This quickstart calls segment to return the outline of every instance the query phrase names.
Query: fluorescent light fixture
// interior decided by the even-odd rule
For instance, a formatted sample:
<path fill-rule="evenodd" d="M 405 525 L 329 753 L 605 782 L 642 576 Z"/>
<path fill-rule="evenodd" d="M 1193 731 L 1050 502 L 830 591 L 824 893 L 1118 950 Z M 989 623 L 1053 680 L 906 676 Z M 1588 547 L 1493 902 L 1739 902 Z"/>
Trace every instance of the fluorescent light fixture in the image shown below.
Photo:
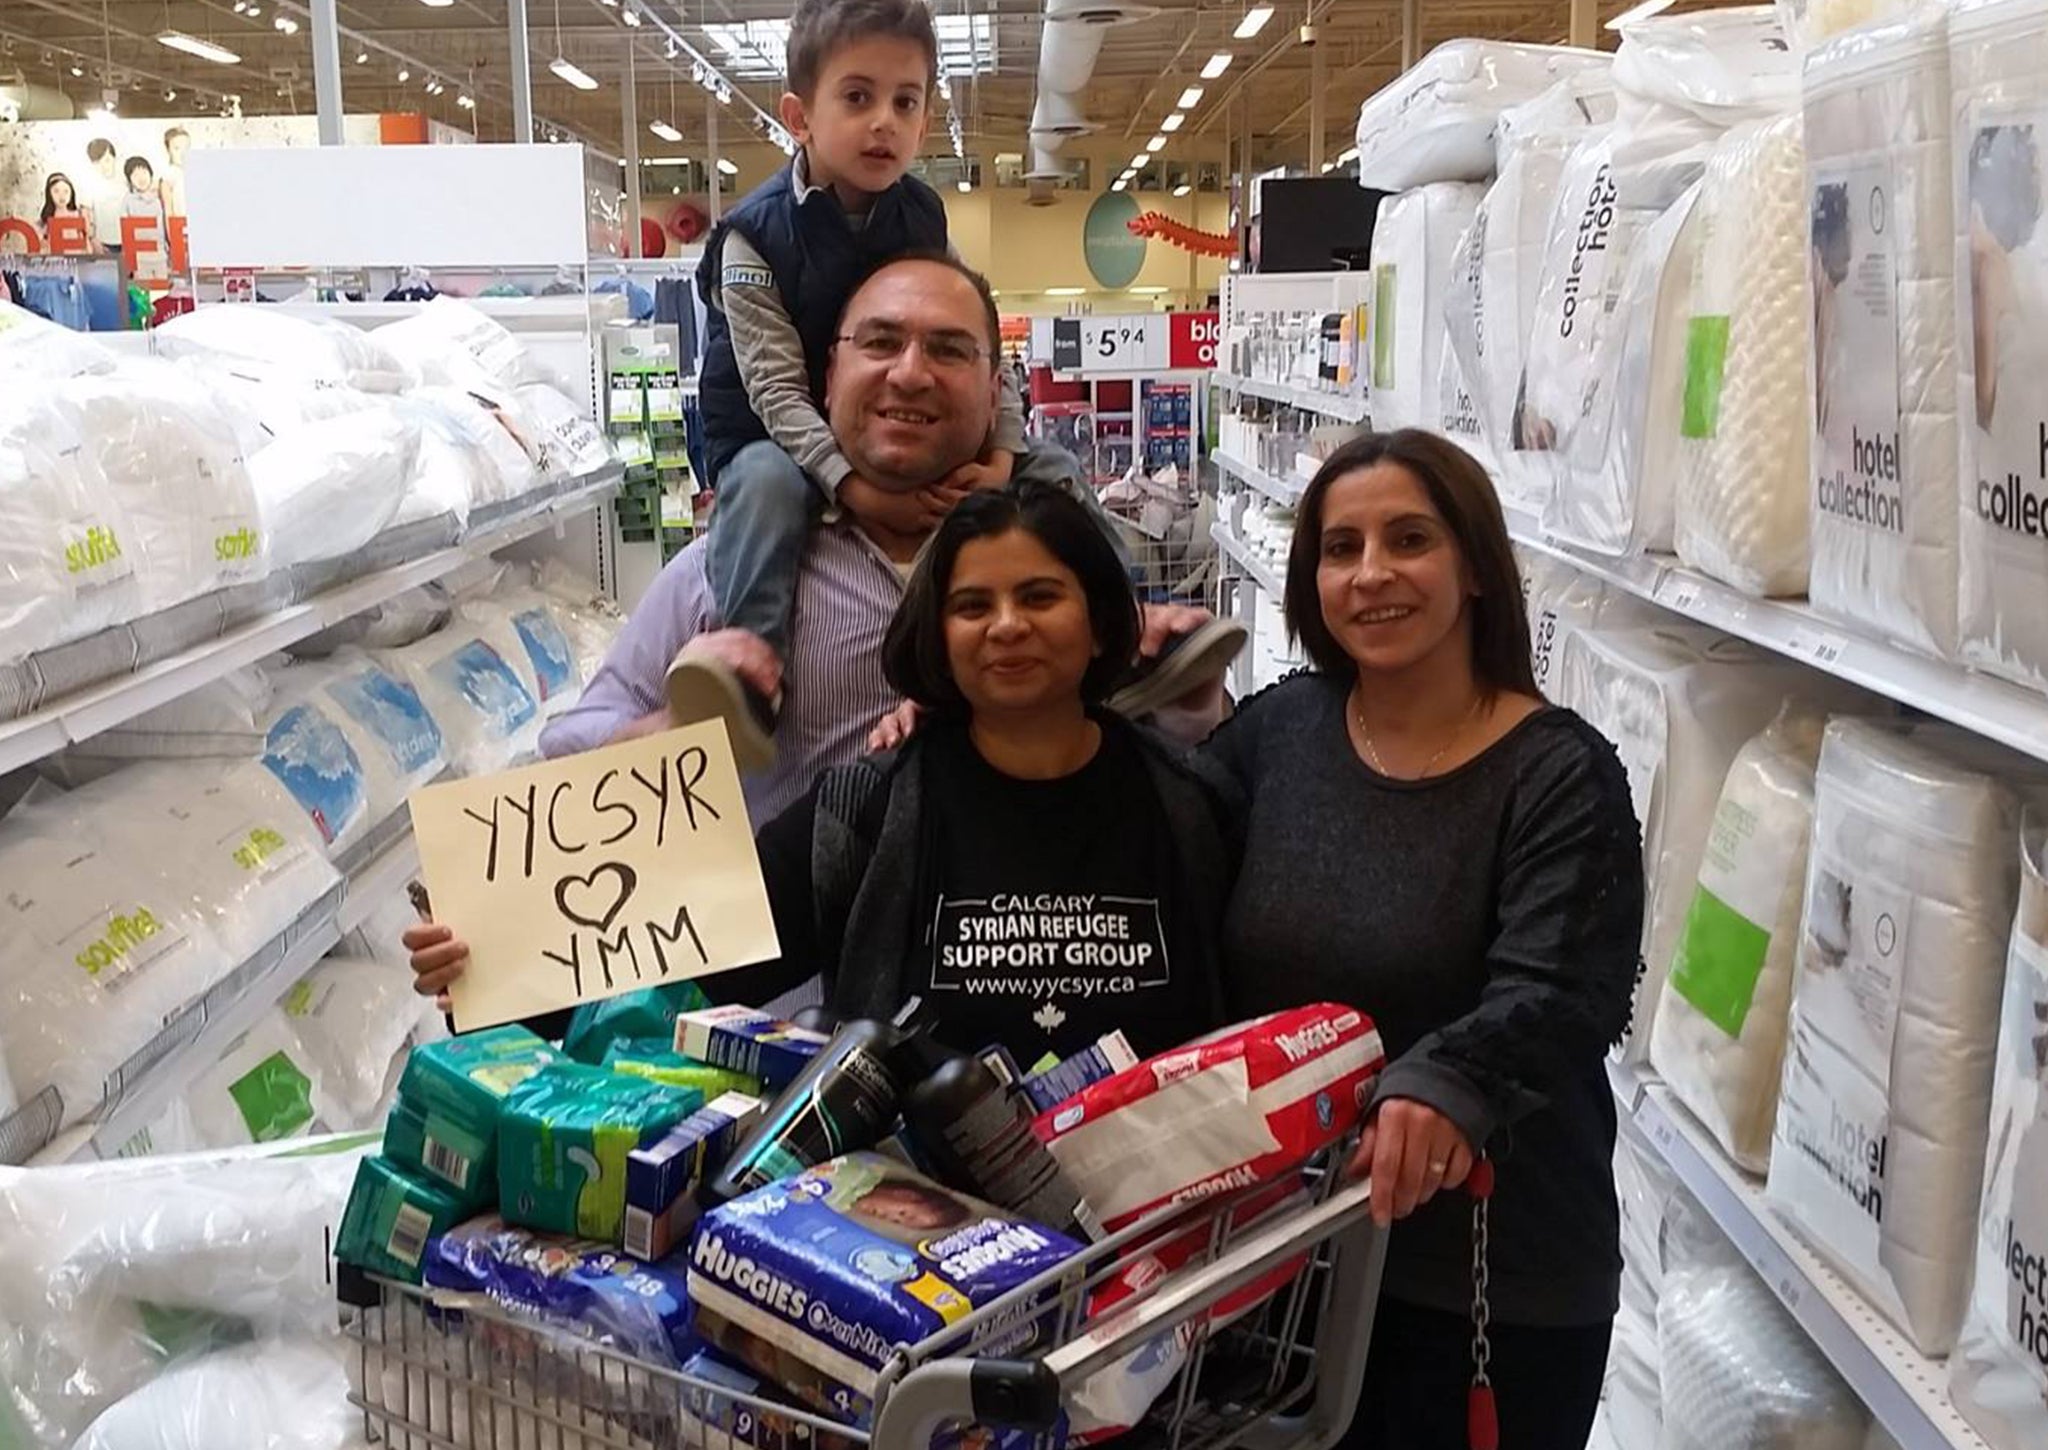
<path fill-rule="evenodd" d="M 397 73 L 396 78 L 398 83 L 403 84 L 409 81 L 410 75 L 410 71 L 405 68 L 400 68 Z"/>
<path fill-rule="evenodd" d="M 1229 52 L 1219 52 L 1212 55 L 1200 71 L 1201 78 L 1205 80 L 1213 80 L 1222 76 L 1232 63 L 1233 57 Z"/>
<path fill-rule="evenodd" d="M 1235 39 L 1246 40 L 1254 38 L 1271 18 L 1274 12 L 1274 7 L 1270 5 L 1257 5 L 1247 11 L 1233 33 Z"/>
<path fill-rule="evenodd" d="M 599 82 L 564 57 L 559 55 L 549 62 L 549 70 L 559 79 L 579 90 L 589 91 L 599 89 Z"/>
<path fill-rule="evenodd" d="M 629 5 L 624 8 L 622 15 L 625 24 L 630 27 L 639 27 L 642 23 L 641 17 L 636 9 Z"/>
<path fill-rule="evenodd" d="M 971 181 L 964 179 L 960 179 L 956 184 L 957 189 L 961 194 L 971 193 L 973 189 L 973 185 Z"/>
<path fill-rule="evenodd" d="M 1157 295 L 1164 294 L 1171 290 L 1168 286 L 1155 284 L 1133 286 L 1127 289 L 1129 293 L 1136 295 Z"/>
<path fill-rule="evenodd" d="M 1110 188 L 1112 192 L 1122 192 L 1126 190 L 1128 183 L 1128 179 L 1124 177 L 1120 177 L 1113 182 Z"/>
<path fill-rule="evenodd" d="M 237 53 L 213 42 L 176 31 L 165 31 L 156 37 L 158 44 L 216 64 L 229 65 L 239 64 L 241 58 Z M 74 66 L 71 71 L 75 75 L 81 74 L 79 68 Z"/>
<path fill-rule="evenodd" d="M 679 143 L 684 139 L 682 133 L 671 124 L 664 120 L 657 119 L 649 124 L 648 130 L 657 137 L 665 141 Z"/>
<path fill-rule="evenodd" d="M 450 8 L 454 4 L 454 0 L 421 0 L 421 3 L 428 8 Z"/>
<path fill-rule="evenodd" d="M 1146 152 L 1155 154 L 1163 149 L 1167 143 L 1166 137 L 1161 134 L 1156 134 L 1146 142 Z"/>
<path fill-rule="evenodd" d="M 1148 150 L 1134 155 L 1130 163 L 1130 170 L 1135 171 L 1149 164 L 1154 158 Z"/>
<path fill-rule="evenodd" d="M 739 174 L 740 168 L 732 161 L 721 156 L 716 162 L 717 170 L 722 174 L 728 176 L 735 176 Z"/>
<path fill-rule="evenodd" d="M 1321 174 L 1327 174 L 1336 168 L 1336 162 L 1323 162 L 1320 168 Z"/>
<path fill-rule="evenodd" d="M 1360 150 L 1354 146 L 1339 153 L 1337 160 L 1340 165 L 1358 160 Z"/>
<path fill-rule="evenodd" d="M 84 72 L 82 67 L 75 63 L 69 67 L 70 74 L 75 78 L 82 77 Z"/>
<path fill-rule="evenodd" d="M 1204 88 L 1199 86 L 1190 86 L 1183 90 L 1176 103 L 1176 110 L 1183 111 L 1190 110 L 1199 103 L 1204 94 Z"/>
<path fill-rule="evenodd" d="M 354 58 L 354 63 L 358 65 L 366 64 L 369 58 L 367 51 L 359 51 Z"/>
<path fill-rule="evenodd" d="M 274 18 L 274 27 L 281 33 L 288 35 L 296 34 L 300 28 L 297 20 L 288 16 L 282 16 Z"/>
<path fill-rule="evenodd" d="M 1191 185 L 1187 183 L 1181 183 L 1174 187 L 1171 194 L 1175 197 L 1183 197 L 1189 194 L 1192 189 Z"/>
<path fill-rule="evenodd" d="M 474 98 L 466 93 L 458 94 L 457 104 L 460 108 L 473 111 L 476 104 Z"/>
<path fill-rule="evenodd" d="M 1078 286 L 1056 286 L 1045 288 L 1045 295 L 1056 297 L 1067 297 L 1083 295 L 1086 289 Z"/>
<path fill-rule="evenodd" d="M 1185 112 L 1175 111 L 1163 119 L 1160 130 L 1164 133 L 1170 133 L 1178 131 L 1186 120 Z"/>
<path fill-rule="evenodd" d="M 1669 8 L 1675 0 L 1641 0 L 1641 3 L 1634 5 L 1606 23 L 1605 28 L 1611 31 L 1618 31 L 1630 23 L 1656 15 Z"/>

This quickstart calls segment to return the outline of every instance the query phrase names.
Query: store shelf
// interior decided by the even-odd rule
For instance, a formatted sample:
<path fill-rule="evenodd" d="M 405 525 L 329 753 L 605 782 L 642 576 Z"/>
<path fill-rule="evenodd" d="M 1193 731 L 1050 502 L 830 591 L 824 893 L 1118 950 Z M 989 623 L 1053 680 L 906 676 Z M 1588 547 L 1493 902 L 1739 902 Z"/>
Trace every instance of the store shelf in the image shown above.
<path fill-rule="evenodd" d="M 1366 420 L 1368 408 L 1365 398 L 1334 394 L 1321 390 L 1237 377 L 1219 370 L 1213 376 L 1216 383 L 1226 391 L 1290 405 L 1347 423 L 1360 423 Z"/>
<path fill-rule="evenodd" d="M 0 723 L 0 775 L 118 725 L 417 586 L 451 572 L 464 563 L 551 528 L 567 518 L 596 506 L 616 486 L 624 467 L 615 463 L 543 503 L 535 511 L 489 527 L 458 544 L 365 576 L 123 676 L 96 684 L 23 717 Z"/>
<path fill-rule="evenodd" d="M 1220 550 L 1263 590 L 1276 600 L 1284 599 L 1284 589 L 1281 582 L 1264 562 L 1258 558 L 1222 522 L 1212 525 L 1212 537 Z"/>
<path fill-rule="evenodd" d="M 1305 481 L 1297 477 L 1274 474 L 1218 449 L 1211 454 L 1219 468 L 1242 481 L 1273 501 L 1291 508 L 1297 506 L 1306 486 Z"/>
<path fill-rule="evenodd" d="M 2048 697 L 2002 680 L 1882 642 L 1857 636 L 1802 602 L 1753 599 L 1690 569 L 1667 556 L 1608 557 L 1574 546 L 1546 533 L 1530 510 L 1507 508 L 1510 535 L 1518 542 L 1678 614 L 1785 655 L 2035 757 L 2048 760 Z"/>
<path fill-rule="evenodd" d="M 1761 1186 L 1743 1177 L 1720 1152 L 1717 1145 L 1654 1077 L 1609 1063 L 1620 1111 L 1632 1116 L 1651 1144 L 1903 1450 L 1989 1450 L 1988 1443 L 1956 1412 L 1946 1393 L 1946 1367 L 1922 1354 L 1768 1210 Z"/>

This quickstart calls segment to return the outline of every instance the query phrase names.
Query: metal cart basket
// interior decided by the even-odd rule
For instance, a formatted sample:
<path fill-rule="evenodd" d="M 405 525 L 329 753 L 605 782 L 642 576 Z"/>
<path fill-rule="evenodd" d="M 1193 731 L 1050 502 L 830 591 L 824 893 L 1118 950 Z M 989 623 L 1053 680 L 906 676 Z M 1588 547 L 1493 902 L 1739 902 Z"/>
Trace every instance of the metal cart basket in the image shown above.
<path fill-rule="evenodd" d="M 1132 1438 L 1152 1450 L 1210 1450 L 1232 1444 L 1259 1450 L 1325 1450 L 1348 1425 L 1359 1391 L 1386 1241 L 1368 1217 L 1368 1186 L 1331 1170 L 1348 1144 L 1324 1153 L 1303 1172 L 1303 1190 L 1273 1207 L 1271 1188 L 1235 1191 L 1170 1207 L 1133 1224 L 913 1347 L 899 1347 L 881 1374 L 867 1431 L 625 1355 L 493 1304 L 450 1303 L 418 1288 L 375 1278 L 371 1304 L 346 1311 L 352 1395 L 371 1441 L 401 1450 L 889 1450 L 994 1450 L 1001 1429 L 1005 1445 L 1050 1447 L 1089 1377 L 1170 1348 L 1181 1368 Z M 1091 1295 L 1112 1278 L 1125 1285 L 1151 1281 L 1108 1311 L 1086 1318 Z M 1015 1344 L 1020 1326 L 1035 1326 L 1040 1344 L 1023 1353 L 977 1354 L 977 1346 Z M 1281 1280 L 1281 1287 L 1248 1309 L 1250 1291 Z"/>

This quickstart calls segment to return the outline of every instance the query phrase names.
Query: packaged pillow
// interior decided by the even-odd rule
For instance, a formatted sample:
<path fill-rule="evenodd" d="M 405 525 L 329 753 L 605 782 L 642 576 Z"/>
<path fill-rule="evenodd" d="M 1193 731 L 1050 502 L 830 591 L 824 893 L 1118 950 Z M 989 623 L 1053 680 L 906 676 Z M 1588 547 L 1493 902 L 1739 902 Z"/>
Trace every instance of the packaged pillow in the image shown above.
<path fill-rule="evenodd" d="M 451 455 L 461 457 L 463 474 L 469 484 L 473 508 L 484 508 L 522 497 L 540 486 L 540 474 L 493 398 L 454 388 L 422 388 L 403 399 L 403 406 L 420 414 L 424 436 L 448 450 L 438 455 L 439 467 L 453 467 Z"/>
<path fill-rule="evenodd" d="M 420 444 L 420 430 L 412 418 L 394 408 L 382 406 L 291 428 L 248 457 L 247 465 L 274 568 L 341 557 L 361 549 L 396 520 L 413 478 Z"/>
<path fill-rule="evenodd" d="M 1961 1336 L 1950 1359 L 1949 1390 L 1955 1405 L 1994 1450 L 2029 1450 L 2048 1441 L 2048 1251 L 2048 860 L 2044 860 L 2043 818 L 2035 814 L 2027 822 L 2021 854 L 2019 902 L 2010 939 L 1992 1094 L 1992 1113 L 1975 1250 L 1975 1279 Z"/>
<path fill-rule="evenodd" d="M 1375 301 L 1371 316 L 1371 377 L 1375 426 L 1385 429 L 1414 426 L 1435 430 L 1441 425 L 1441 359 L 1445 349 L 1444 305 L 1465 234 L 1485 189 L 1475 184 L 1444 182 L 1382 198 L 1376 217 L 1373 246 Z"/>
<path fill-rule="evenodd" d="M 274 1009 L 225 1047 L 217 1061 L 199 1075 L 181 1097 L 198 1144 L 207 1148 L 224 1148 L 302 1137 L 331 1126 L 331 1108 L 313 1065 L 287 1016 Z"/>
<path fill-rule="evenodd" d="M 534 382 L 516 388 L 512 402 L 525 425 L 528 449 L 543 477 L 552 478 L 588 474 L 614 461 L 613 447 L 584 410 L 580 409 L 552 383 Z"/>
<path fill-rule="evenodd" d="M 403 960 L 348 955 L 339 951 L 325 958 L 287 992 L 279 1007 L 303 1047 L 307 1073 L 324 1088 L 323 1117 L 336 1129 L 375 1128 L 385 1120 L 379 1109 L 396 1089 L 408 1048 L 422 1041 L 440 1018 L 431 1001 L 413 991 L 413 975 Z"/>
<path fill-rule="evenodd" d="M 478 309 L 448 296 L 439 296 L 411 316 L 377 329 L 369 335 L 376 345 L 411 369 L 424 386 L 468 389 L 479 384 L 505 390 L 538 378 L 526 349 L 511 332 Z"/>
<path fill-rule="evenodd" d="M 551 1063 L 512 1090 L 498 1119 L 498 1201 L 501 1212 L 510 1223 L 617 1244 L 621 1240 L 625 1208 L 626 1161 L 630 1152 L 656 1141 L 704 1104 L 701 1091 L 672 1088 L 576 1063 Z"/>
<path fill-rule="evenodd" d="M 897 1345 L 916 1345 L 1078 1253 L 1082 1245 L 1050 1229 L 1021 1221 L 981 1201 L 939 1186 L 879 1153 L 855 1153 L 751 1192 L 704 1215 L 696 1229 L 689 1258 L 688 1290 L 702 1337 L 821 1411 L 857 1421 L 868 1411 L 878 1378 Z M 962 1349 L 997 1355 L 1015 1354 L 1043 1342 L 1048 1318 L 992 1324 Z"/>
<path fill-rule="evenodd" d="M 537 748 L 542 721 L 537 703 L 509 662 L 474 626 L 457 625 L 400 650 L 384 653 L 380 659 L 412 684 L 446 740 L 449 761 L 461 776 L 488 775 L 507 768 L 532 755 Z"/>
<path fill-rule="evenodd" d="M 499 595 L 462 603 L 460 617 L 499 653 L 538 705 L 543 719 L 551 718 L 575 703 L 583 684 L 575 653 L 549 601 L 533 592 L 516 595 Z"/>
<path fill-rule="evenodd" d="M 112 371 L 118 361 L 113 353 L 84 334 L 52 322 L 10 302 L 0 301 L 0 375 L 8 375 L 10 392 L 27 379 L 51 380 Z"/>
<path fill-rule="evenodd" d="M 350 1405 L 338 1345 L 311 1339 L 262 1339 L 175 1363 L 163 1375 L 107 1409 L 76 1444 L 75 1450 L 327 1450 L 345 1450 L 350 1432 L 361 1428 L 360 1412 Z"/>
<path fill-rule="evenodd" d="M 334 320 L 296 314 L 280 307 L 205 306 L 166 322 L 151 333 L 158 355 L 174 359 L 192 357 L 233 365 L 237 370 L 268 382 L 303 382 L 382 393 L 402 392 L 415 381 L 402 362 L 383 346 L 379 337 Z"/>

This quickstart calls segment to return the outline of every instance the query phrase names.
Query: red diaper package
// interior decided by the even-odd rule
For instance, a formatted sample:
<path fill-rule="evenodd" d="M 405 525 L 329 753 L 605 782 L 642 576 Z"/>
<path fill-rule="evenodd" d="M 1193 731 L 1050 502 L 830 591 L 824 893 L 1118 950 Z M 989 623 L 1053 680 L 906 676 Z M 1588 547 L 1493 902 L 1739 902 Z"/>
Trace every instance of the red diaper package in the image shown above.
<path fill-rule="evenodd" d="M 1108 1230 L 1121 1229 L 1151 1211 L 1197 1198 L 1263 1185 L 1236 1210 L 1239 1229 L 1304 1201 L 1299 1169 L 1307 1158 L 1355 1128 L 1385 1059 L 1379 1034 L 1365 1014 L 1335 1004 L 1315 1004 L 1252 1020 L 1151 1059 L 1090 1086 L 1035 1120 L 1034 1129 Z M 1070 1404 L 1073 1439 L 1084 1444 L 1134 1425 L 1183 1364 L 1193 1341 L 1185 1326 L 1092 1377 Z M 1197 1224 L 1149 1243 L 1091 1296 L 1090 1315 L 1097 1318 L 1194 1258 L 1211 1240 L 1207 1224 Z M 1214 1306 L 1202 1328 L 1217 1329 L 1255 1308 L 1296 1277 L 1303 1259 L 1274 1268 Z"/>

